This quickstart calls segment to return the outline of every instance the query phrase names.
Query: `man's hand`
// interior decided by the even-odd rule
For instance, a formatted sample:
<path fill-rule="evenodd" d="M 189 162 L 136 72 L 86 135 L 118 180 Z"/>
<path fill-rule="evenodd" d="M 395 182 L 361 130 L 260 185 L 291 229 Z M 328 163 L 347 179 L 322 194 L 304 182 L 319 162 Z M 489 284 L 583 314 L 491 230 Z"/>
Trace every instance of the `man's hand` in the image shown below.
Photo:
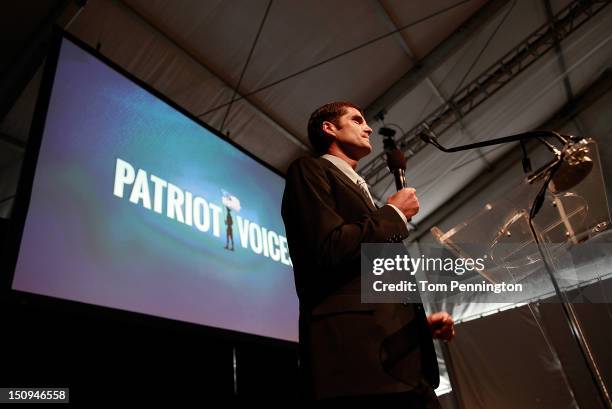
<path fill-rule="evenodd" d="M 403 188 L 388 198 L 387 203 L 395 206 L 409 219 L 418 213 L 419 209 L 419 204 L 418 200 L 416 196 L 416 192 L 414 188 Z"/>
<path fill-rule="evenodd" d="M 434 338 L 440 339 L 445 341 L 449 341 L 455 336 L 454 321 L 451 315 L 446 312 L 438 312 L 428 316 L 427 320 Z"/>

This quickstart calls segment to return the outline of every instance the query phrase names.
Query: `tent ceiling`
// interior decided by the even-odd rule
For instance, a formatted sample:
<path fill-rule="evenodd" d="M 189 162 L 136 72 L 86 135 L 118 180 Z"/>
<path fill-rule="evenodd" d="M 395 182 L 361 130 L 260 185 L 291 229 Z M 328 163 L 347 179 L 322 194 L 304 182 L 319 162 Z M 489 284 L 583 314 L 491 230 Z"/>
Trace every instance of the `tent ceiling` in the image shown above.
<path fill-rule="evenodd" d="M 393 24 L 403 26 L 454 4 L 447 0 L 418 6 L 417 3 L 365 1 L 313 2 L 281 1 L 273 2 L 241 84 L 240 90 L 248 93 L 369 41 L 395 29 Z M 388 87 L 413 65 L 413 60 L 401 46 L 397 38 L 390 36 L 336 59 L 253 95 L 252 100 L 294 135 L 306 143 L 305 126 L 308 114 L 321 103 L 340 98 L 355 101 L 365 107 L 383 90 Z M 237 84 L 267 6 L 267 1 L 218 2 L 185 4 L 177 10 L 175 2 L 162 0 L 154 2 L 139 0 L 125 0 L 127 5 L 185 48 L 191 50 L 203 63 L 233 86 Z M 424 55 L 450 34 L 484 2 L 480 0 L 468 2 L 432 19 L 401 32 L 402 39 L 413 48 L 412 52 L 417 56 Z M 208 103 L 201 107 L 202 113 L 218 104 Z M 432 27 L 445 27 L 434 31 L 435 35 L 427 36 Z"/>
<path fill-rule="evenodd" d="M 389 36 L 335 59 L 337 55 L 394 30 L 393 24 L 405 25 L 452 6 L 456 1 L 435 1 L 422 8 L 406 5 L 402 2 L 359 1 L 313 2 L 277 1 L 272 4 L 239 89 L 241 94 L 251 92 L 325 60 L 332 59 L 328 62 L 254 94 L 247 99 L 280 128 L 277 146 L 290 148 L 274 150 L 286 153 L 277 158 L 262 157 L 265 161 L 282 170 L 308 144 L 305 129 L 309 114 L 318 106 L 331 100 L 344 99 L 366 106 L 413 66 L 413 60 L 395 36 Z M 70 28 L 71 32 L 94 46 L 100 42 L 102 53 L 142 78 L 197 115 L 228 102 L 239 79 L 267 7 L 268 1 L 199 2 L 151 1 L 136 0 L 112 1 L 91 0 Z M 425 55 L 479 8 L 485 1 L 472 0 L 402 32 L 402 40 L 413 47 L 410 51 L 416 56 Z M 244 115 L 262 116 L 248 110 L 232 107 L 223 130 L 240 139 L 248 150 L 255 150 L 268 130 L 255 127 L 259 121 Z M 178 51 L 188 55 L 194 72 L 201 71 L 187 82 L 182 78 L 180 58 L 171 55 Z M 200 117 L 214 127 L 220 127 L 226 112 L 225 107 Z M 290 134 L 303 143 L 302 147 L 285 134 Z M 160 83 L 165 75 L 174 85 Z M 435 34 L 432 38 L 426 35 L 427 30 Z"/>
<path fill-rule="evenodd" d="M 231 139 L 282 172 L 294 158 L 309 151 L 305 127 L 309 114 L 317 107 L 332 100 L 350 100 L 367 109 L 403 78 L 419 78 L 415 86 L 401 90 L 394 101 L 386 105 L 386 121 L 407 131 L 440 105 L 460 86 L 474 79 L 548 19 L 545 2 L 549 1 L 553 14 L 565 7 L 571 0 L 514 1 L 492 0 L 437 0 L 418 2 L 384 0 L 338 1 L 273 1 L 267 14 L 268 0 L 201 1 L 193 0 L 90 0 L 67 29 L 106 56 L 212 126 L 229 134 Z M 441 137 L 448 146 L 536 128 L 568 100 L 557 53 L 551 51 Z M 415 222 L 422 220 L 495 160 L 505 150 L 448 156 L 427 148 L 410 159 L 408 173 L 411 184 L 419 187 L 423 207 Z M 612 10 L 609 6 L 561 43 L 568 79 L 574 95 L 589 86 L 611 64 L 612 47 L 606 27 L 612 24 Z M 265 14 L 265 20 L 229 114 L 226 105 L 233 95 Z M 383 198 L 393 191 L 388 179 L 372 187 L 376 196 Z M 5 124 L 0 129 L 13 137 L 25 139 L 28 130 Z M 382 149 L 381 137 L 375 133 L 382 124 L 372 120 L 375 153 Z M 464 39 L 469 21 L 476 30 Z M 410 24 L 396 34 L 389 33 Z"/>

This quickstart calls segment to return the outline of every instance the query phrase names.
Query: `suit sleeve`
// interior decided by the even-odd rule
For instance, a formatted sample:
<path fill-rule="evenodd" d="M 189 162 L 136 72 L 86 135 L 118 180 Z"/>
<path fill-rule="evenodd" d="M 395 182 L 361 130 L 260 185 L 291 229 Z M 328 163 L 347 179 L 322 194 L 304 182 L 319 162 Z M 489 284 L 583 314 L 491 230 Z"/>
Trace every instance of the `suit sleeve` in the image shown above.
<path fill-rule="evenodd" d="M 300 247 L 306 247 L 310 255 L 316 258 L 316 264 L 324 268 L 333 268 L 360 259 L 361 243 L 375 243 L 398 242 L 408 237 L 408 231 L 402 219 L 392 207 L 384 206 L 373 212 L 365 213 L 361 219 L 355 222 L 347 222 L 336 211 L 336 205 L 329 178 L 324 168 L 315 159 L 296 160 L 288 170 L 285 194 L 283 200 L 283 217 L 291 222 L 286 226 L 288 237 L 299 236 Z"/>

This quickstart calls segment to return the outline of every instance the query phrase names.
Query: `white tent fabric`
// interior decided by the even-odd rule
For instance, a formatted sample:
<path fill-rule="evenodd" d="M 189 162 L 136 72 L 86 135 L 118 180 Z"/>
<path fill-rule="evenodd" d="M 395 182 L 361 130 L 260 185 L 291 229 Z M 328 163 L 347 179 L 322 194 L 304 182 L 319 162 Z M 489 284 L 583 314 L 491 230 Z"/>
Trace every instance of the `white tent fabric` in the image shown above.
<path fill-rule="evenodd" d="M 68 30 L 94 47 L 99 43 L 101 53 L 157 89 L 194 114 L 199 115 L 230 100 L 267 5 L 266 1 L 218 2 L 182 2 L 178 7 L 175 1 L 124 1 L 92 0 Z M 305 130 L 308 116 L 316 107 L 330 100 L 350 100 L 365 106 L 411 67 L 413 63 L 391 35 L 247 98 L 254 103 L 241 102 L 234 105 L 224 127 L 238 143 L 276 168 L 284 170 L 292 158 L 305 153 L 308 146 Z M 280 1 L 272 5 L 240 87 L 240 94 L 254 90 L 392 31 L 380 14 L 380 8 L 391 6 L 374 2 L 308 2 Z M 437 17 L 430 23 L 445 28 L 436 30 L 436 38 L 430 38 L 413 52 L 424 55 L 480 6 L 483 1 L 471 1 Z M 423 8 L 408 7 L 402 19 L 412 21 L 454 4 L 448 1 L 440 1 Z M 220 109 L 200 117 L 212 126 L 220 128 L 226 109 Z M 423 29 L 422 25 L 406 31 L 405 36 L 423 37 Z M 266 150 L 268 146 L 282 146 L 282 149 Z"/>
<path fill-rule="evenodd" d="M 406 73 L 418 68 L 417 62 L 426 58 L 465 22 L 488 4 L 481 0 L 441 0 L 419 3 L 376 0 L 325 2 L 278 1 L 272 3 L 246 69 L 245 64 L 268 5 L 268 1 L 188 1 L 90 0 L 67 28 L 70 32 L 122 67 L 212 126 L 220 129 L 238 144 L 282 172 L 293 159 L 309 151 L 305 122 L 315 107 L 332 100 L 350 100 L 366 108 Z M 538 126 L 566 101 L 563 82 L 566 74 L 575 94 L 586 87 L 611 63 L 612 46 L 607 29 L 612 20 L 612 9 L 606 8 L 561 44 L 566 62 L 566 72 L 560 73 L 557 57 L 553 50 L 440 137 L 448 145 L 488 138 L 531 129 Z M 481 20 L 473 39 L 447 52 L 441 64 L 415 88 L 387 107 L 385 122 L 396 124 L 406 131 L 453 94 L 454 90 L 475 78 L 531 32 L 548 21 L 544 5 L 524 0 L 505 2 L 491 18 Z M 445 155 L 429 147 L 410 159 L 407 172 L 410 183 L 419 190 L 422 206 L 413 223 L 419 223 L 504 153 L 504 149 L 497 149 L 477 160 L 477 153 Z M 372 188 L 374 196 L 384 201 L 393 188 L 388 177 Z M 382 123 L 373 122 L 373 156 L 382 150 L 381 138 L 376 132 Z M 244 76 L 228 115 L 226 104 L 231 100 L 244 68 Z M 569 4 L 569 0 L 551 2 L 553 14 Z M 28 133 L 23 129 L 11 131 L 24 141 Z M 406 29 L 387 36 L 407 24 Z"/>

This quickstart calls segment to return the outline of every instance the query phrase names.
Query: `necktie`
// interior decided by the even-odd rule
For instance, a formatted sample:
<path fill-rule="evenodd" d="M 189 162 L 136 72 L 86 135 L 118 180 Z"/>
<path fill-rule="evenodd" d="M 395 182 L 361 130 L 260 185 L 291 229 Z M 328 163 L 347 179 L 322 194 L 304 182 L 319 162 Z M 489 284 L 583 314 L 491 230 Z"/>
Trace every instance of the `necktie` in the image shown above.
<path fill-rule="evenodd" d="M 367 199 L 375 206 L 375 204 L 367 186 L 367 184 L 363 178 L 359 177 L 357 180 L 357 183 L 360 189 Z"/>

